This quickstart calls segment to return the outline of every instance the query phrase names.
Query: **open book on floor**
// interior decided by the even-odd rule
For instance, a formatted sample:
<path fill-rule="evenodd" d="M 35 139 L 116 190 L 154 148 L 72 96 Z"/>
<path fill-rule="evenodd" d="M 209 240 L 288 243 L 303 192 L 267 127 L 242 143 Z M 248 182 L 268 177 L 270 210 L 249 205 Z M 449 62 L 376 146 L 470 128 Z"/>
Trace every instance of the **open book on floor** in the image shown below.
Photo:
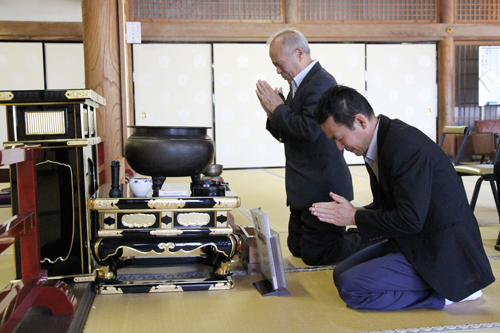
<path fill-rule="evenodd" d="M 273 296 L 290 295 L 290 293 L 285 289 L 287 285 L 282 256 L 279 237 L 278 233 L 270 228 L 268 215 L 263 212 L 259 207 L 251 210 L 252 217 L 255 228 L 257 246 L 260 264 L 263 280 L 254 283 L 254 285 L 263 296 Z"/>

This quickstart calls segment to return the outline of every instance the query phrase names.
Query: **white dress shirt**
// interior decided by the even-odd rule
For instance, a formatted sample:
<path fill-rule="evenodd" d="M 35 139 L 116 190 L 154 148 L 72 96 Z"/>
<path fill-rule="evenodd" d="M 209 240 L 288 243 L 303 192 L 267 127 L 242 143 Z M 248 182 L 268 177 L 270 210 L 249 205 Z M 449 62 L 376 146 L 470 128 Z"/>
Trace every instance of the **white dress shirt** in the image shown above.
<path fill-rule="evenodd" d="M 378 154 L 377 139 L 379 126 L 380 122 L 378 120 L 373 136 L 366 154 L 364 157 L 365 162 L 371 167 L 374 173 L 377 178 L 377 180 L 379 179 L 378 166 Z"/>
<path fill-rule="evenodd" d="M 291 85 L 292 97 L 293 98 L 298 88 L 305 77 L 316 63 L 318 62 L 318 60 L 314 60 L 309 65 L 293 78 Z"/>

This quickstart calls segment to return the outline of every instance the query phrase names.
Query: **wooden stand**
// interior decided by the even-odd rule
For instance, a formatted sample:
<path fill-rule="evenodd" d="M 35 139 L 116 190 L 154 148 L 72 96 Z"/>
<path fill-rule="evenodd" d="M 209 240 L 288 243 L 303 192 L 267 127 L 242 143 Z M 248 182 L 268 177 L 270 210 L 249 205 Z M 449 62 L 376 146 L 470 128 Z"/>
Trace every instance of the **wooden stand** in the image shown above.
<path fill-rule="evenodd" d="M 224 196 L 191 196 L 190 183 L 165 183 L 162 191 L 176 193 L 175 196 L 153 197 L 149 194 L 145 197 L 135 197 L 127 184 L 120 185 L 120 190 L 123 196 L 118 198 L 110 197 L 111 184 L 103 184 L 89 201 L 89 209 L 95 212 L 93 224 L 97 227 L 97 237 L 91 240 L 91 247 L 98 267 L 96 289 L 97 294 L 174 292 L 181 291 L 208 290 L 226 290 L 234 288 L 230 268 L 232 259 L 236 252 L 238 240 L 233 234 L 231 210 L 240 206 L 241 201 L 237 194 L 227 189 Z M 156 265 L 169 266 L 179 264 L 194 265 L 198 263 L 211 266 L 210 278 L 166 278 L 159 275 L 146 279 L 138 278 L 126 279 L 124 275 L 119 273 L 119 268 L 127 267 L 136 269 Z M 123 257 L 122 249 L 126 249 L 133 254 Z M 134 252 L 138 254 L 151 254 L 148 256 L 133 256 Z"/>
<path fill-rule="evenodd" d="M 253 283 L 256 289 L 260 292 L 262 296 L 286 296 L 291 294 L 286 289 L 286 278 L 283 263 L 279 239 L 279 234 L 270 228 L 268 215 L 263 212 L 259 208 L 251 210 L 252 217 L 254 224 L 260 263 L 263 280 Z"/>
<path fill-rule="evenodd" d="M 36 176 L 36 158 L 42 155 L 40 149 L 32 148 L 14 148 L 16 149 L 0 150 L 0 165 L 4 165 L 17 163 L 18 191 L 19 199 L 19 210 L 20 214 L 10 219 L 0 226 L 0 252 L 2 252 L 17 241 L 20 240 L 21 247 L 22 279 L 6 287 L 0 294 L 0 332 L 13 332 L 30 307 L 46 306 L 50 309 L 53 315 L 59 315 L 74 314 L 76 307 L 76 299 L 70 288 L 62 281 L 47 279 L 46 272 L 40 269 L 40 259 L 38 239 L 38 216 L 36 191 L 37 187 Z"/>
<path fill-rule="evenodd" d="M 247 273 L 250 275 L 260 274 L 261 272 L 260 264 L 258 255 L 257 242 L 254 227 L 248 226 L 240 226 L 242 238 L 240 256 L 240 261 L 245 269 L 247 269 Z"/>
<path fill-rule="evenodd" d="M 286 296 L 290 295 L 290 291 L 289 293 L 285 288 L 281 288 L 275 289 L 272 283 L 267 279 L 264 279 L 253 283 L 256 289 L 260 292 L 262 296 Z"/>

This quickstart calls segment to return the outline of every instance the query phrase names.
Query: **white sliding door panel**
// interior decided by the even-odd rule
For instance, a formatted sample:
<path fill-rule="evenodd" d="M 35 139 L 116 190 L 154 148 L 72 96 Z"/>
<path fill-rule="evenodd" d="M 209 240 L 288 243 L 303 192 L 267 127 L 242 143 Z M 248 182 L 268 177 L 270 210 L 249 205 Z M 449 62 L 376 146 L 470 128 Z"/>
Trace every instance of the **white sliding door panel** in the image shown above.
<path fill-rule="evenodd" d="M 0 90 L 41 90 L 45 89 L 44 78 L 43 50 L 42 43 L 16 43 L 2 42 L 0 45 Z"/>
<path fill-rule="evenodd" d="M 215 114 L 216 124 L 215 128 L 216 156 L 216 162 L 230 168 L 264 167 L 285 166 L 284 148 L 265 128 L 267 117 L 255 93 L 257 80 L 264 79 L 273 87 L 282 87 L 285 97 L 288 93 L 288 83 L 279 76 L 269 57 L 269 48 L 264 44 L 214 44 L 214 76 Z"/>
<path fill-rule="evenodd" d="M 213 127 L 212 80 L 212 73 L 211 44 L 133 44 L 133 51 L 135 110 L 135 117 L 136 125 L 151 126 L 190 126 Z"/>
<path fill-rule="evenodd" d="M 436 46 L 432 44 L 417 44 L 399 45 L 367 45 L 367 97 L 376 114 L 383 114 L 391 118 L 397 118 L 418 128 L 432 139 L 436 140 L 437 91 L 436 80 Z"/>
<path fill-rule="evenodd" d="M 311 43 L 310 45 L 312 58 L 318 60 L 323 67 L 331 74 L 334 76 L 338 84 L 342 84 L 351 87 L 364 94 L 365 90 L 365 44 L 319 44 Z"/>
<path fill-rule="evenodd" d="M 46 69 L 47 89 L 85 89 L 85 79 L 84 56 L 83 43 L 45 43 L 45 59 Z"/>
<path fill-rule="evenodd" d="M 342 84 L 355 89 L 362 94 L 365 95 L 365 44 L 318 44 L 310 43 L 312 59 L 317 59 L 326 70 L 335 77 L 337 84 Z M 348 164 L 364 164 L 363 158 L 344 150 L 344 158 Z"/>

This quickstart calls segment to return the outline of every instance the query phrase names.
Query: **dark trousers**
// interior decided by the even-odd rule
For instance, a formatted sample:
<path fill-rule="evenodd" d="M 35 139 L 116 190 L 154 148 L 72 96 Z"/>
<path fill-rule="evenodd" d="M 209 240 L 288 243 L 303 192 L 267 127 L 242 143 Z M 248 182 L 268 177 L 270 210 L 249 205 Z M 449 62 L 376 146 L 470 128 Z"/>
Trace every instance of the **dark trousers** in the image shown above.
<path fill-rule="evenodd" d="M 400 251 L 396 243 L 390 240 L 373 245 L 362 250 L 343 261 L 335 267 L 333 277 L 340 296 L 351 308 L 380 311 L 403 310 L 421 308 L 443 309 L 445 303 L 445 298 L 437 294 L 418 274 Z"/>
<path fill-rule="evenodd" d="M 289 232 L 287 242 L 289 250 L 294 256 L 302 258 L 305 264 L 310 265 L 321 265 L 334 264 L 339 262 L 370 244 L 363 243 L 358 233 L 346 233 L 345 228 L 332 225 L 318 220 L 316 216 L 312 215 L 309 210 L 304 210 L 290 209 Z"/>

